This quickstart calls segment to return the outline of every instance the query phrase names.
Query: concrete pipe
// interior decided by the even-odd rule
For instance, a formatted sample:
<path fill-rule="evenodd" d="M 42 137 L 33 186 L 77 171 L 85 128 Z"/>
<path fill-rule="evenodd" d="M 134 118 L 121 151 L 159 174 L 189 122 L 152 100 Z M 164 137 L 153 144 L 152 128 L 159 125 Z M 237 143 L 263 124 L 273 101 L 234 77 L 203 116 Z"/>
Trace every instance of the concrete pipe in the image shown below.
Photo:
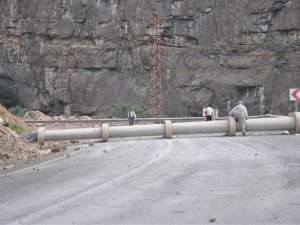
<path fill-rule="evenodd" d="M 72 129 L 52 130 L 47 130 L 40 128 L 42 129 L 38 129 L 38 141 L 41 145 L 45 141 L 67 140 L 78 139 L 97 139 L 101 138 L 102 134 L 101 132 L 101 128 L 88 128 Z"/>
<path fill-rule="evenodd" d="M 286 130 L 291 130 L 295 129 L 295 118 L 291 117 L 279 117 L 277 118 L 264 118 L 249 120 L 246 121 L 246 131 L 267 131 Z M 240 131 L 240 129 L 238 125 L 237 127 L 237 131 Z"/>
<path fill-rule="evenodd" d="M 127 126 L 120 126 L 110 127 L 109 132 L 109 136 L 110 138 L 123 137 L 128 137 L 147 136 L 157 136 L 164 135 L 165 131 L 165 128 L 164 124 L 151 124 L 147 125 L 143 125 Z"/>
<path fill-rule="evenodd" d="M 172 124 L 173 128 L 173 133 L 174 135 L 185 134 L 194 134 L 213 133 L 222 133 L 227 131 L 228 129 L 228 122 L 226 121 L 211 121 L 207 122 L 194 122 L 178 123 L 174 123 Z"/>
<path fill-rule="evenodd" d="M 151 136 L 163 136 L 166 138 L 170 138 L 174 135 L 213 133 L 226 133 L 231 136 L 235 136 L 236 132 L 241 130 L 237 127 L 234 118 L 228 116 L 227 120 L 220 121 L 200 122 L 173 123 L 170 121 L 165 121 L 165 124 L 152 124 L 146 125 L 124 126 L 119 126 L 111 127 L 107 124 L 102 124 L 102 128 L 86 128 L 76 129 L 54 130 L 46 130 L 43 128 L 38 129 L 38 141 L 40 145 L 44 144 L 44 141 L 67 140 L 74 139 L 102 139 L 102 141 L 108 141 L 109 138 L 126 137 Z M 300 113 L 294 113 L 292 117 L 262 118 L 246 120 L 246 131 L 265 131 L 288 130 L 293 130 L 298 133 L 300 133 Z"/>
<path fill-rule="evenodd" d="M 109 138 L 124 137 L 150 136 L 158 136 L 163 135 L 167 132 L 167 136 L 170 136 L 169 130 L 170 128 L 166 129 L 164 124 L 139 125 L 133 126 L 127 126 L 111 127 L 107 124 L 102 124 L 101 128 L 79 128 L 73 129 L 51 130 L 46 130 L 43 128 L 38 128 L 38 144 L 43 145 L 45 141 L 71 140 L 74 139 L 102 139 L 103 142 L 108 141 Z M 168 128 L 170 125 L 168 122 Z"/>

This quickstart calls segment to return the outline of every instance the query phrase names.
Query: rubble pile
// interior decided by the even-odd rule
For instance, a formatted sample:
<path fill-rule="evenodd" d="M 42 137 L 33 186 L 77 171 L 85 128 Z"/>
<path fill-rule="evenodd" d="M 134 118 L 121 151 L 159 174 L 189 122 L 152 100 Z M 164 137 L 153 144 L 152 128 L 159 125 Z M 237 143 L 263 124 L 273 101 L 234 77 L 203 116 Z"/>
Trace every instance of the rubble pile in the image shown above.
<path fill-rule="evenodd" d="M 28 142 L 15 134 L 9 129 L 5 127 L 0 125 L 0 170 L 22 164 L 27 161 L 35 158 L 45 153 L 41 150 L 37 144 L 33 144 Z"/>
<path fill-rule="evenodd" d="M 0 106 L 0 115 L 1 121 L 3 121 L 7 122 L 11 124 L 17 124 L 23 128 L 24 130 L 28 130 L 29 131 L 33 129 L 25 123 L 22 119 L 10 113 L 9 112 L 6 108 L 1 105 Z M 1 125 L 3 125 L 2 123 Z"/>
<path fill-rule="evenodd" d="M 43 146 L 39 146 L 37 143 L 37 135 L 36 128 L 42 125 L 46 127 L 53 128 L 66 128 L 67 124 L 63 124 L 58 123 L 58 120 L 63 120 L 67 119 L 64 116 L 50 117 L 39 111 L 33 111 L 27 112 L 23 118 L 13 115 L 4 107 L 0 105 L 0 171 L 6 169 L 27 163 L 31 160 L 37 158 L 42 158 L 42 156 L 52 153 L 56 153 L 65 150 L 67 142 L 54 142 L 48 143 Z M 22 127 L 24 131 L 19 135 L 15 133 L 14 129 L 10 126 L 15 125 L 18 127 Z M 44 121 L 47 120 L 52 120 L 57 122 L 47 125 L 43 124 L 37 121 Z M 24 120 L 35 120 L 38 122 L 32 126 L 25 123 Z M 72 126 L 85 127 L 80 123 L 78 124 L 72 124 Z M 84 119 L 88 120 L 92 118 L 85 116 L 80 119 Z"/>
<path fill-rule="evenodd" d="M 36 129 L 28 125 L 20 118 L 16 116 L 11 114 L 6 108 L 0 105 L 0 116 L 1 120 L 7 122 L 7 124 L 11 125 L 15 124 L 23 128 L 26 133 L 22 135 L 18 135 L 12 130 L 8 127 L 6 127 L 5 123 L 0 124 L 0 170 L 5 169 L 26 163 L 30 160 L 49 153 L 51 151 L 46 147 L 42 148 L 37 145 L 36 142 L 32 142 L 34 137 L 33 132 Z M 38 113 L 31 113 L 28 115 L 37 115 L 33 118 L 44 118 L 48 117 L 42 114 L 44 113 L 36 112 Z M 23 138 L 26 134 L 29 138 Z"/>
<path fill-rule="evenodd" d="M 53 120 L 53 118 L 49 116 L 48 116 L 43 113 L 39 111 L 30 111 L 26 113 L 23 118 L 26 120 L 42 120 L 40 121 L 47 120 Z"/>

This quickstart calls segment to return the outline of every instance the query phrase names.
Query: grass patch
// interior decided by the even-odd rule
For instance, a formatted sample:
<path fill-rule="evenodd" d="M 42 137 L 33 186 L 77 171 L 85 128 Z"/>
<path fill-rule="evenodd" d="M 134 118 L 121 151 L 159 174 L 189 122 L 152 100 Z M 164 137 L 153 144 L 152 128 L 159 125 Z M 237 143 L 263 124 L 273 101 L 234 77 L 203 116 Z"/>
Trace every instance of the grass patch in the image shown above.
<path fill-rule="evenodd" d="M 26 132 L 24 128 L 20 125 L 14 123 L 10 123 L 9 126 L 9 128 L 13 131 L 18 134 L 24 134 Z"/>
<path fill-rule="evenodd" d="M 26 114 L 27 111 L 28 113 L 28 109 L 18 106 L 14 106 L 16 107 L 12 107 L 8 109 L 9 112 L 17 116 L 22 117 Z"/>
<path fill-rule="evenodd" d="M 15 124 L 22 128 L 23 129 L 17 128 L 17 127 L 13 125 L 14 126 L 16 130 L 20 130 L 21 133 L 21 130 L 24 130 L 24 132 L 31 132 L 35 129 L 34 128 L 26 124 L 20 117 L 16 116 L 11 113 L 4 107 L 0 104 L 0 117 L 5 120 L 10 124 Z"/>

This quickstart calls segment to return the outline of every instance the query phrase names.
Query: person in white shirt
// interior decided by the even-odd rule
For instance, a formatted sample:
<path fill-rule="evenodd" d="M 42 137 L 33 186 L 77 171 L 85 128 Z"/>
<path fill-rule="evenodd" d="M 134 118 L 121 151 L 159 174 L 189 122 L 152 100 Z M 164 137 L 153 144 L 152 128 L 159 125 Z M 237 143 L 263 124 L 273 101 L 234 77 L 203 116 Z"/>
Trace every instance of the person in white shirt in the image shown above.
<path fill-rule="evenodd" d="M 136 117 L 136 115 L 134 111 L 132 110 L 131 109 L 128 113 L 128 114 L 127 118 L 128 116 L 129 125 L 133 125 L 134 124 L 134 120 Z"/>
<path fill-rule="evenodd" d="M 211 108 L 211 104 L 210 103 L 208 107 L 207 107 L 205 111 L 206 111 L 206 120 L 208 121 L 212 121 L 212 119 L 214 115 L 214 111 L 212 107 Z"/>
<path fill-rule="evenodd" d="M 242 101 L 238 101 L 236 106 L 229 112 L 229 116 L 235 117 L 235 118 L 239 125 L 243 136 L 246 136 L 245 124 L 245 120 L 249 119 L 248 118 L 248 115 L 246 107 L 244 106 Z"/>

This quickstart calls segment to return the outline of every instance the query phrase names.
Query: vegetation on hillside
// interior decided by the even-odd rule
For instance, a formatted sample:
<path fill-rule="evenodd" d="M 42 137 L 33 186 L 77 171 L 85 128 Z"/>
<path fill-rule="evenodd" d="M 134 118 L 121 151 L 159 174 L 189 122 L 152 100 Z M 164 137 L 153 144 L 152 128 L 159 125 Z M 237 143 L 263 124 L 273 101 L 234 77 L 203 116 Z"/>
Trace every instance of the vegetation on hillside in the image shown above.
<path fill-rule="evenodd" d="M 5 107 L 0 104 L 0 117 L 7 121 L 10 125 L 10 127 L 9 128 L 13 130 L 17 133 L 31 132 L 33 129 L 33 128 L 27 125 L 22 119 L 23 118 L 17 117 L 19 116 L 14 115 L 8 111 Z"/>
<path fill-rule="evenodd" d="M 28 113 L 28 109 L 22 107 L 18 105 L 13 107 L 12 107 L 8 109 L 9 112 L 17 116 L 22 117 L 26 114 L 27 111 Z"/>
<path fill-rule="evenodd" d="M 127 118 L 127 116 L 128 112 L 134 110 L 138 118 L 139 117 L 143 117 L 144 115 L 144 109 L 141 107 L 137 105 L 126 103 L 118 103 L 120 104 L 116 104 L 112 109 L 110 114 L 109 115 L 110 118 L 114 117 L 119 118 Z"/>

